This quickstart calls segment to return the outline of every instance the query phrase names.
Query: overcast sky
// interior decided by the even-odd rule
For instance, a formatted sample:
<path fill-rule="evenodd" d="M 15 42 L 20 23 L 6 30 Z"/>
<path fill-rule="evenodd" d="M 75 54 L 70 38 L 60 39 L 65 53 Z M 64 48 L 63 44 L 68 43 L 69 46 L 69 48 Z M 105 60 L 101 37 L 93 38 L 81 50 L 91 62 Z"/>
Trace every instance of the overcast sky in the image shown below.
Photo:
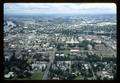
<path fill-rule="evenodd" d="M 112 3 L 5 3 L 4 6 L 4 14 L 116 14 L 116 4 Z"/>

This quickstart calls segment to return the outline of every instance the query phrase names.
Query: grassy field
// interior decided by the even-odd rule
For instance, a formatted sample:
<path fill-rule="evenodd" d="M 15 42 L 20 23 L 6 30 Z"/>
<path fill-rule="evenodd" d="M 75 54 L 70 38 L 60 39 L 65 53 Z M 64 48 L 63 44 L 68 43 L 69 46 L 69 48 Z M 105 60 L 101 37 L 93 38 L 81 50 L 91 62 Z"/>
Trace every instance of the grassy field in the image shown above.
<path fill-rule="evenodd" d="M 36 72 L 32 74 L 31 79 L 32 80 L 42 80 L 42 78 L 44 74 L 44 72 L 38 71 L 36 71 Z"/>
<path fill-rule="evenodd" d="M 84 77 L 80 76 L 78 76 L 73 80 L 84 80 Z"/>

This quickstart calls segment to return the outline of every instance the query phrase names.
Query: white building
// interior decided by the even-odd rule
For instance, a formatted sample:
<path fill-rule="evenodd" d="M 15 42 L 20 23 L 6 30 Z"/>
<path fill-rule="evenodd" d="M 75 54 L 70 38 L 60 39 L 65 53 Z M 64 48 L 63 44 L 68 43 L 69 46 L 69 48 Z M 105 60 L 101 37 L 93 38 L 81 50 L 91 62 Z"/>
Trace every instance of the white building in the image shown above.
<path fill-rule="evenodd" d="M 70 52 L 80 52 L 80 50 L 78 49 L 71 49 Z"/>
<path fill-rule="evenodd" d="M 56 56 L 59 56 L 59 54 L 56 54 Z"/>
<path fill-rule="evenodd" d="M 72 39 L 65 42 L 68 44 L 76 44 L 74 43 L 78 44 L 80 42 L 76 40 L 75 41 L 72 37 Z"/>
<path fill-rule="evenodd" d="M 89 50 L 92 50 L 92 46 L 90 44 L 87 46 Z"/>
<path fill-rule="evenodd" d="M 60 54 L 60 56 L 64 57 L 64 54 Z"/>
<path fill-rule="evenodd" d="M 85 69 L 89 69 L 88 64 L 84 64 Z"/>
<path fill-rule="evenodd" d="M 9 73 L 4 75 L 5 79 L 6 78 L 14 77 L 14 72 L 9 72 Z"/>
<path fill-rule="evenodd" d="M 78 37 L 79 41 L 83 41 L 85 39 L 82 37 Z"/>
<path fill-rule="evenodd" d="M 93 40 L 93 42 L 101 44 L 101 40 Z"/>
<path fill-rule="evenodd" d="M 45 64 L 47 63 L 33 63 L 32 65 L 32 69 L 36 68 L 42 70 L 42 68 L 45 69 L 47 65 Z"/>

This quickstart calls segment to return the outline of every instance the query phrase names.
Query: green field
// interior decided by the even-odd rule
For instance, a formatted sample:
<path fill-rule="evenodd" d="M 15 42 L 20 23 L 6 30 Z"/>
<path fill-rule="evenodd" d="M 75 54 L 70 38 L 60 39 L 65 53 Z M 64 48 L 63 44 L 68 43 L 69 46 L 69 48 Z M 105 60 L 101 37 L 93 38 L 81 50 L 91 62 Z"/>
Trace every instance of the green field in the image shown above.
<path fill-rule="evenodd" d="M 32 74 L 31 79 L 32 80 L 42 80 L 42 78 L 44 74 L 44 72 L 38 71 L 36 71 L 36 72 Z"/>
<path fill-rule="evenodd" d="M 83 80 L 85 79 L 81 76 L 77 76 L 74 80 Z"/>

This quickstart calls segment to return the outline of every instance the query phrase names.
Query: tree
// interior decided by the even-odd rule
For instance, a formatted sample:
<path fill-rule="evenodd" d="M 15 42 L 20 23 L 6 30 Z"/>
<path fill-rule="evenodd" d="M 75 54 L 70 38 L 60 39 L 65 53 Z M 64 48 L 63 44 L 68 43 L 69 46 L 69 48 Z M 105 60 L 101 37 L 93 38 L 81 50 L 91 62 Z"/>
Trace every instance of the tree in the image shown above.
<path fill-rule="evenodd" d="M 75 79 L 76 76 L 73 74 L 69 74 L 67 78 L 68 80 L 72 80 Z"/>

